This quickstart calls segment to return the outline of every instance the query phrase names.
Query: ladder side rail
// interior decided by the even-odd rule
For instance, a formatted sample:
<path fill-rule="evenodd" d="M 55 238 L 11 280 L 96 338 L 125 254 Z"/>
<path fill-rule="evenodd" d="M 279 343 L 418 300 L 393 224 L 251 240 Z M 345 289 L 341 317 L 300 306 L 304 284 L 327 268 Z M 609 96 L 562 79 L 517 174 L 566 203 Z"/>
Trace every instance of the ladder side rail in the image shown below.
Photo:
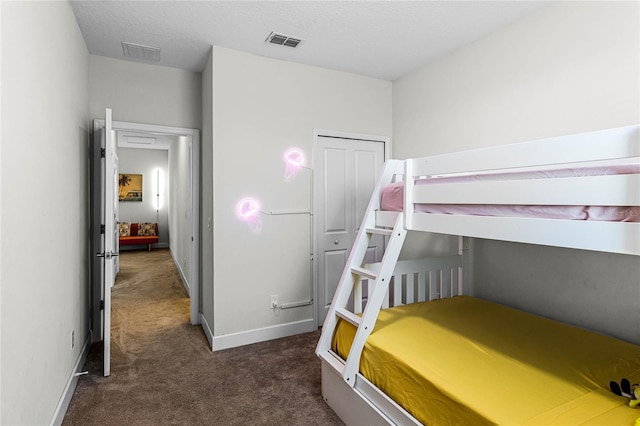
<path fill-rule="evenodd" d="M 335 314 L 336 308 L 345 308 L 356 279 L 351 272 L 351 266 L 360 266 L 364 259 L 369 239 L 365 229 L 375 227 L 375 212 L 380 209 L 380 196 L 382 188 L 391 183 L 396 176 L 401 175 L 404 171 L 404 160 L 387 160 L 373 190 L 369 203 L 360 227 L 357 232 L 355 241 L 346 263 L 337 288 L 333 298 L 331 306 L 328 312 L 323 325 L 322 333 L 316 348 L 316 354 L 330 349 L 333 334 L 339 320 Z"/>
<path fill-rule="evenodd" d="M 392 275 L 407 232 L 404 228 L 403 223 L 403 215 L 399 215 L 392 235 L 390 239 L 381 263 L 378 277 L 373 292 L 370 297 L 365 308 L 360 325 L 358 328 L 348 355 L 343 372 L 343 378 L 347 384 L 353 387 L 355 384 L 355 377 L 359 370 L 359 364 L 364 345 L 369 335 L 373 329 L 379 313 L 389 288 L 389 282 Z"/>
<path fill-rule="evenodd" d="M 363 259 L 368 247 L 368 239 L 365 230 L 367 226 L 361 226 L 357 234 L 356 239 L 348 258 L 330 307 L 324 322 L 322 332 L 316 350 L 316 354 L 322 351 L 326 351 L 330 349 L 334 331 L 338 323 L 338 318 L 336 315 L 336 309 L 345 308 L 355 286 L 360 278 L 356 276 L 352 273 L 351 269 L 356 259 Z M 368 211 L 365 217 L 363 225 L 368 225 L 370 221 L 375 221 L 375 212 Z M 354 306 L 358 303 L 354 300 Z"/>

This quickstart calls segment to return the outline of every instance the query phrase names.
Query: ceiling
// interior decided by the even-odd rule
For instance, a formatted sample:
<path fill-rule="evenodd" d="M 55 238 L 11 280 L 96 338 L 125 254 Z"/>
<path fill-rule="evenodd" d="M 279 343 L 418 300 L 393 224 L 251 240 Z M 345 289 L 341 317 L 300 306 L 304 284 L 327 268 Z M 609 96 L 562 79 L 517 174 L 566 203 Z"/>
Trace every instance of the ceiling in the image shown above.
<path fill-rule="evenodd" d="M 122 41 L 161 48 L 160 60 L 149 63 L 201 72 L 213 45 L 249 52 L 257 55 L 327 68 L 392 81 L 460 47 L 473 42 L 547 5 L 551 1 L 451 1 L 267 1 L 130 1 L 79 0 L 70 2 L 90 53 L 124 60 Z M 264 42 L 272 31 L 304 39 L 296 49 Z"/>

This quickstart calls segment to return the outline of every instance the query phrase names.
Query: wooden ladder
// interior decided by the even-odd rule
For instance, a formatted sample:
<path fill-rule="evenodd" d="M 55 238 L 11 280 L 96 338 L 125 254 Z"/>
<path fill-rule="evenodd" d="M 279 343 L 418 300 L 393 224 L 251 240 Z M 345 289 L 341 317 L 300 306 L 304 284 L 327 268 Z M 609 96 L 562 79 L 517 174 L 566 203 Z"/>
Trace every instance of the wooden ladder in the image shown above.
<path fill-rule="evenodd" d="M 359 368 L 360 357 L 366 340 L 373 329 L 380 310 L 387 297 L 390 282 L 402 247 L 407 233 L 403 221 L 403 213 L 398 214 L 393 229 L 376 227 L 376 210 L 368 209 L 357 236 L 323 327 L 323 332 L 317 347 L 316 353 L 337 371 L 342 376 L 346 383 L 353 387 Z M 335 328 L 340 319 L 347 321 L 356 327 L 357 331 L 349 353 L 346 362 L 340 358 L 331 351 L 331 342 Z M 370 240 L 375 235 L 383 235 L 389 237 L 381 263 L 375 264 L 376 268 L 368 267 L 363 263 Z M 362 280 L 368 280 L 369 286 L 367 302 L 363 314 L 361 304 L 355 301 L 362 300 Z M 352 293 L 354 294 L 354 308 L 352 312 L 346 308 Z"/>

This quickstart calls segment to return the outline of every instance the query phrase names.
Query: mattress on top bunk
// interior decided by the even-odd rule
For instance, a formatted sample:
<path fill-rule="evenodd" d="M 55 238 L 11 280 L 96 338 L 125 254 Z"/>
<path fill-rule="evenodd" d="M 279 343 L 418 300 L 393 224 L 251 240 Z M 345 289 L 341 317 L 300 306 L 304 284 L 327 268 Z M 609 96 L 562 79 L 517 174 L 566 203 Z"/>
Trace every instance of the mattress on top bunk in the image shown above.
<path fill-rule="evenodd" d="M 626 398 L 614 395 L 609 389 L 609 382 L 627 378 L 633 383 L 640 383 L 640 347 L 629 343 L 468 296 L 459 296 L 382 310 L 373 331 L 366 342 L 360 363 L 360 372 L 422 423 L 428 425 L 494 424 L 509 425 L 575 425 L 579 424 L 608 425 L 633 425 L 640 414 L 640 410 L 628 407 Z M 355 334 L 355 328 L 345 321 L 340 321 L 332 345 L 335 352 L 345 359 Z"/>
<path fill-rule="evenodd" d="M 511 217 L 525 217 L 555 219 L 630 222 L 640 222 L 640 206 L 577 206 L 573 205 L 561 206 L 527 205 L 487 205 L 467 204 L 463 205 L 449 204 L 414 204 L 414 211 L 419 213 L 448 214 Z M 602 167 L 564 168 L 559 169 L 506 173 L 495 173 L 473 174 L 439 177 L 416 180 L 416 185 L 431 184 L 440 184 L 479 181 L 523 179 L 535 179 L 632 174 L 640 174 L 640 164 L 634 163 L 614 166 Z M 404 182 L 400 181 L 382 187 L 380 202 L 381 210 L 388 211 L 403 211 L 404 203 Z"/>

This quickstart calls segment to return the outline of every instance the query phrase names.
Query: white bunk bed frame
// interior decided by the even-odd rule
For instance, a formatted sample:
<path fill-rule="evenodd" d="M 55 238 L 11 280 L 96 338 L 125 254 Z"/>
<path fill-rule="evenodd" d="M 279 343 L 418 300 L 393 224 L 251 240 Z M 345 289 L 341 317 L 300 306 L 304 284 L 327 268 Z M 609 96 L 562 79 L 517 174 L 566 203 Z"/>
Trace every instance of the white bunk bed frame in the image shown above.
<path fill-rule="evenodd" d="M 414 204 L 596 205 L 603 206 L 640 206 L 640 174 L 489 181 L 416 185 L 416 179 L 435 176 L 547 170 L 576 166 L 603 166 L 640 163 L 640 125 L 625 127 L 469 151 L 405 160 L 389 160 L 378 180 L 325 321 L 316 351 L 322 362 L 322 393 L 325 400 L 347 425 L 421 424 L 417 420 L 360 374 L 358 370 L 363 347 L 375 324 L 380 309 L 415 302 L 470 293 L 469 240 L 461 237 L 458 254 L 438 258 L 404 261 L 398 259 L 407 231 L 419 231 L 633 255 L 640 255 L 640 222 L 611 222 L 513 217 L 499 217 L 420 213 L 414 211 Z M 346 362 L 331 350 L 331 342 L 339 320 L 346 320 L 358 328 Z M 380 193 L 383 186 L 404 178 L 404 212 L 380 211 Z M 363 264 L 369 240 L 375 233 L 389 237 L 381 263 Z"/>

